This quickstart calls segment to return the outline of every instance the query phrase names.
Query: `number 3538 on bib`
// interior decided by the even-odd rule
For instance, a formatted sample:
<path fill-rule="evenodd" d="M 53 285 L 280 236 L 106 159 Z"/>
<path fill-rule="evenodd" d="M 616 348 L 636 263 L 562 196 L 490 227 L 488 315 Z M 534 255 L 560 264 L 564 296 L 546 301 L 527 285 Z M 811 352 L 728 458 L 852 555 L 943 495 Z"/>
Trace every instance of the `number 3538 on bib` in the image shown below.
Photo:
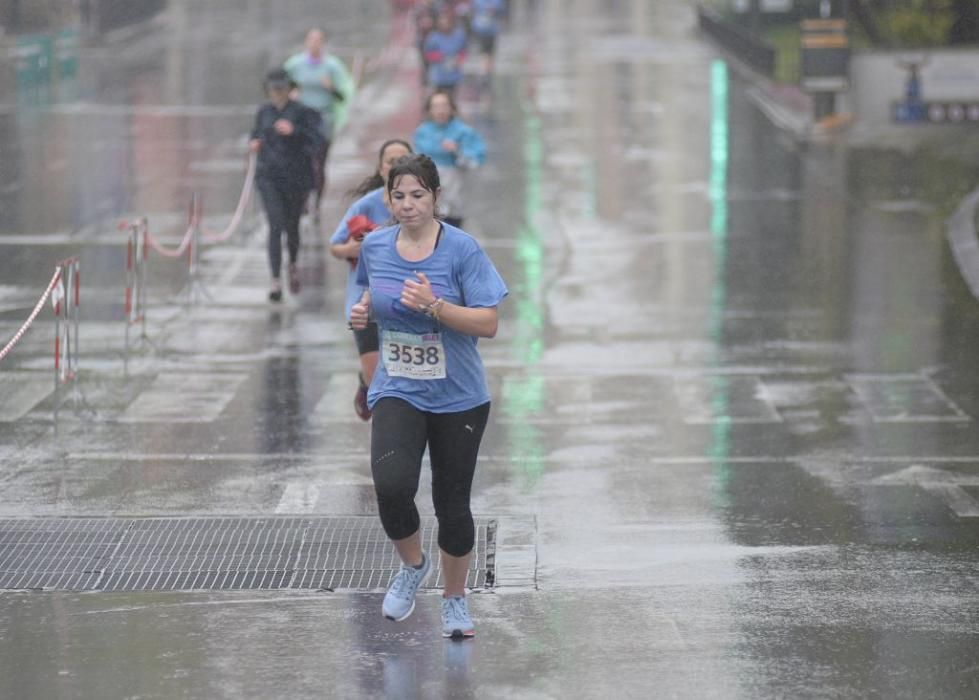
<path fill-rule="evenodd" d="M 445 353 L 440 334 L 436 333 L 422 335 L 384 330 L 382 349 L 384 365 L 388 375 L 423 380 L 441 379 L 446 377 L 445 360 Z"/>

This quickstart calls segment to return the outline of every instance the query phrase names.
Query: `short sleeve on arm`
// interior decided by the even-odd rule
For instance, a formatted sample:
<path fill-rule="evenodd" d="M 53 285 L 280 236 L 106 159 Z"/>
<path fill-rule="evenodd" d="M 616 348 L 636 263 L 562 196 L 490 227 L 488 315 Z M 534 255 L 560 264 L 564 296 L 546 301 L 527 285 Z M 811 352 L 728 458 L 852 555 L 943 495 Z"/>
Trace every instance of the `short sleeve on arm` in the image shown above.
<path fill-rule="evenodd" d="M 459 281 L 466 307 L 485 308 L 497 306 L 508 294 L 508 289 L 492 262 L 483 250 L 477 246 L 465 257 L 459 270 Z"/>
<path fill-rule="evenodd" d="M 352 203 L 344 215 L 330 239 L 330 244 L 335 245 L 347 242 L 348 236 L 348 229 L 347 225 L 351 218 L 361 213 L 360 201 Z"/>
<path fill-rule="evenodd" d="M 358 259 L 355 275 L 356 284 L 365 288 L 369 286 L 369 281 L 367 267 L 365 260 L 365 256 L 362 254 Z"/>

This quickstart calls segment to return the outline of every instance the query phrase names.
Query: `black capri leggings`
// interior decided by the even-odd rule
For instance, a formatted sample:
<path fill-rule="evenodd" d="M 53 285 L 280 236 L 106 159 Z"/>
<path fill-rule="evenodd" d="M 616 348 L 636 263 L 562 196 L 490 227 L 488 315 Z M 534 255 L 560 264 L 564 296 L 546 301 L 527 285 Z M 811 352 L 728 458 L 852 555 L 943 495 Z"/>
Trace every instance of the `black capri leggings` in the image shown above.
<path fill-rule="evenodd" d="M 433 502 L 438 523 L 438 545 L 447 554 L 458 557 L 468 554 L 473 548 L 475 532 L 470 506 L 470 493 L 480 442 L 489 416 L 490 402 L 466 411 L 440 414 L 421 411 L 405 401 L 397 398 L 381 398 L 375 405 L 373 411 L 371 445 L 371 466 L 381 521 L 387 536 L 393 540 L 405 539 L 419 530 L 419 515 L 414 501 L 420 478 L 422 458 L 427 444 L 432 468 L 432 486 Z"/>
<path fill-rule="evenodd" d="M 353 334 L 359 355 L 363 355 L 371 352 L 379 352 L 379 334 L 376 322 L 369 322 L 366 328 L 359 330 L 354 330 Z"/>
<path fill-rule="evenodd" d="M 286 233 L 289 262 L 294 264 L 297 260 L 300 246 L 300 221 L 309 192 L 281 183 L 277 183 L 261 177 L 256 184 L 263 201 L 269 225 L 268 256 L 271 275 L 276 279 L 280 278 L 282 259 L 282 234 Z"/>

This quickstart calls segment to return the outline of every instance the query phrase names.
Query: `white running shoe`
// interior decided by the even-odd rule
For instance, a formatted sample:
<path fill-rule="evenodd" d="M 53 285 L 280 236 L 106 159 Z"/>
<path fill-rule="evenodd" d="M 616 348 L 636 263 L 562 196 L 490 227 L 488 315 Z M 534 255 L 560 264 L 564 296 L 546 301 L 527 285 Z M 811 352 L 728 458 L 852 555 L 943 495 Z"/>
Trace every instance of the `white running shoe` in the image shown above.
<path fill-rule="evenodd" d="M 458 639 L 473 637 L 475 633 L 474 626 L 468 610 L 467 602 L 465 596 L 451 596 L 442 600 L 442 609 L 443 637 Z"/>
<path fill-rule="evenodd" d="M 415 597 L 418 589 L 428 577 L 431 569 L 431 559 L 423 553 L 423 562 L 420 569 L 402 563 L 401 568 L 390 583 L 382 605 L 382 614 L 388 619 L 399 622 L 411 615 L 415 606 Z"/>

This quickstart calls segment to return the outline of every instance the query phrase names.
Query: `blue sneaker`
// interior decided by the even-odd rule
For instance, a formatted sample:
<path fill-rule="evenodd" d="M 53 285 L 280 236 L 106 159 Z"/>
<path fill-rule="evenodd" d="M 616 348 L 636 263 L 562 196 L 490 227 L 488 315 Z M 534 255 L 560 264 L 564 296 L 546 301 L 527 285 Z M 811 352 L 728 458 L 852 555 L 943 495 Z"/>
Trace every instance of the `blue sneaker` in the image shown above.
<path fill-rule="evenodd" d="M 414 609 L 416 592 L 428 577 L 431 569 L 431 559 L 423 553 L 423 563 L 420 569 L 402 564 L 399 572 L 395 576 L 390 583 L 382 605 L 382 614 L 388 619 L 399 622 L 410 616 Z"/>
<path fill-rule="evenodd" d="M 462 596 L 454 596 L 442 599 L 442 609 L 443 637 L 458 639 L 471 637 L 475 636 L 475 629 L 469 613 L 466 598 Z"/>

